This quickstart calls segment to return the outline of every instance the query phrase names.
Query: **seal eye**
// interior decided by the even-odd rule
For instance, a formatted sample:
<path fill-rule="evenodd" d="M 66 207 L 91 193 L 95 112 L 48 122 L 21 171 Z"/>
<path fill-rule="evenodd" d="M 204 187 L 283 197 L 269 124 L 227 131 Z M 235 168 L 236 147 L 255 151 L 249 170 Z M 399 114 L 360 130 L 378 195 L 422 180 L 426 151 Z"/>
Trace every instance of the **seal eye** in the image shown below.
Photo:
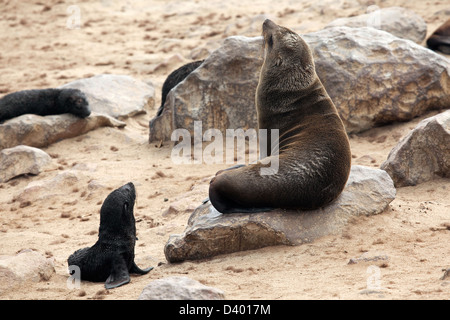
<path fill-rule="evenodd" d="M 129 203 L 127 202 L 125 202 L 123 206 L 125 214 L 126 213 L 128 212 Z"/>

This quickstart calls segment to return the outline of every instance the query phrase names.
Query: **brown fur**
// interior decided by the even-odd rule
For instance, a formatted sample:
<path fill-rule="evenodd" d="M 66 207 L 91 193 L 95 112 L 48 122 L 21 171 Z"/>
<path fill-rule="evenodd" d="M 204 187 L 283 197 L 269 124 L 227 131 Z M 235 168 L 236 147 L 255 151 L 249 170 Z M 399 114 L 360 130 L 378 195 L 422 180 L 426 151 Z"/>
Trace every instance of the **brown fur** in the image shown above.
<path fill-rule="evenodd" d="M 351 154 L 348 138 L 343 124 L 332 101 L 316 74 L 312 54 L 308 46 L 301 37 L 288 29 L 277 25 L 270 20 L 266 20 L 263 25 L 265 57 L 256 94 L 256 103 L 259 129 L 279 129 L 279 168 L 277 173 L 272 175 L 260 175 L 260 168 L 269 166 L 260 162 L 246 166 L 218 172 L 211 182 L 209 192 L 210 200 L 213 206 L 222 213 L 243 212 L 255 212 L 275 208 L 315 209 L 325 206 L 337 198 L 345 186 L 351 168 Z M 272 160 L 276 160 L 277 155 L 270 155 L 270 148 L 268 153 Z"/>

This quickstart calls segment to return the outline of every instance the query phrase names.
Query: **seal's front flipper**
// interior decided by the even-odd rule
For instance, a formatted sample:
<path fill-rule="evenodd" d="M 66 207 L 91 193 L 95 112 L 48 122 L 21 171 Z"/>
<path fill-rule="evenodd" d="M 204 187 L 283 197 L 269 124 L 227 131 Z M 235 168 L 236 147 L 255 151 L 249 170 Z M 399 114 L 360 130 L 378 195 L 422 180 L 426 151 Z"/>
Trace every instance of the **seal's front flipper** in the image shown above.
<path fill-rule="evenodd" d="M 134 260 L 130 270 L 130 273 L 140 274 L 141 275 L 146 274 L 154 268 L 152 267 L 150 267 L 142 270 L 136 265 Z"/>
<path fill-rule="evenodd" d="M 236 207 L 228 207 L 227 209 L 223 210 L 222 214 L 237 213 L 258 213 L 271 211 L 276 209 L 277 208 L 264 207 L 258 208 L 254 208 Z"/>
<path fill-rule="evenodd" d="M 255 213 L 266 212 L 271 211 L 277 209 L 275 208 L 266 207 L 262 207 L 260 208 L 233 208 L 231 209 L 227 212 L 225 213 Z"/>
<path fill-rule="evenodd" d="M 128 283 L 130 280 L 129 272 L 125 262 L 123 259 L 118 259 L 114 261 L 113 260 L 111 271 L 111 273 L 107 279 L 105 283 L 105 287 L 106 289 L 110 289 L 115 288 Z"/>
<path fill-rule="evenodd" d="M 235 165 L 225 169 L 220 170 L 215 174 L 217 175 L 223 172 L 232 170 L 236 169 L 247 166 L 244 164 L 238 164 L 236 165 Z"/>

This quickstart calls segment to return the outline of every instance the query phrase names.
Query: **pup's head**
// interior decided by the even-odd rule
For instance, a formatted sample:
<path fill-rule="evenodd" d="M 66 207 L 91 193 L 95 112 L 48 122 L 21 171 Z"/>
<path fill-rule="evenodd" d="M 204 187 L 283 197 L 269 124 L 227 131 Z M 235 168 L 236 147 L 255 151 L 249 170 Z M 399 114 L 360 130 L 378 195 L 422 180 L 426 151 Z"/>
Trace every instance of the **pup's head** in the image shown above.
<path fill-rule="evenodd" d="M 91 112 L 88 101 L 84 93 L 77 89 L 62 89 L 59 98 L 59 103 L 64 106 L 68 113 L 71 113 L 81 118 L 85 118 L 89 116 Z"/>
<path fill-rule="evenodd" d="M 133 183 L 129 181 L 129 183 L 115 190 L 108 195 L 103 204 L 100 211 L 100 227 L 99 232 L 100 236 L 104 231 L 106 231 L 115 235 L 130 235 L 130 232 L 135 234 L 135 229 L 134 206 L 136 198 L 136 191 Z"/>

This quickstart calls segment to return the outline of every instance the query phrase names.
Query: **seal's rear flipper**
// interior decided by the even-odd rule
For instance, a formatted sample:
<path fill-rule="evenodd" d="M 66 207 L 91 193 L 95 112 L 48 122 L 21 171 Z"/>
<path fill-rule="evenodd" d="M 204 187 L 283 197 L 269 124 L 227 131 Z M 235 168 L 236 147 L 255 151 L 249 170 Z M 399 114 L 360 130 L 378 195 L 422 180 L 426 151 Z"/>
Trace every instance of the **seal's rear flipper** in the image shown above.
<path fill-rule="evenodd" d="M 210 183 L 209 194 L 209 200 L 212 206 L 219 212 L 223 214 L 234 213 L 254 213 L 270 211 L 274 210 L 276 208 L 268 207 L 254 207 L 246 206 L 234 200 L 232 195 L 227 194 L 231 188 L 228 180 L 224 179 L 220 176 L 216 176 Z"/>
<path fill-rule="evenodd" d="M 106 289 L 110 289 L 115 288 L 128 283 L 130 282 L 130 278 L 128 269 L 124 260 L 123 259 L 119 260 L 113 261 L 111 273 L 107 279 L 105 283 L 105 287 Z"/>
<path fill-rule="evenodd" d="M 146 274 L 154 268 L 152 267 L 150 267 L 142 270 L 136 265 L 134 260 L 130 270 L 130 273 L 140 274 L 141 275 Z"/>

